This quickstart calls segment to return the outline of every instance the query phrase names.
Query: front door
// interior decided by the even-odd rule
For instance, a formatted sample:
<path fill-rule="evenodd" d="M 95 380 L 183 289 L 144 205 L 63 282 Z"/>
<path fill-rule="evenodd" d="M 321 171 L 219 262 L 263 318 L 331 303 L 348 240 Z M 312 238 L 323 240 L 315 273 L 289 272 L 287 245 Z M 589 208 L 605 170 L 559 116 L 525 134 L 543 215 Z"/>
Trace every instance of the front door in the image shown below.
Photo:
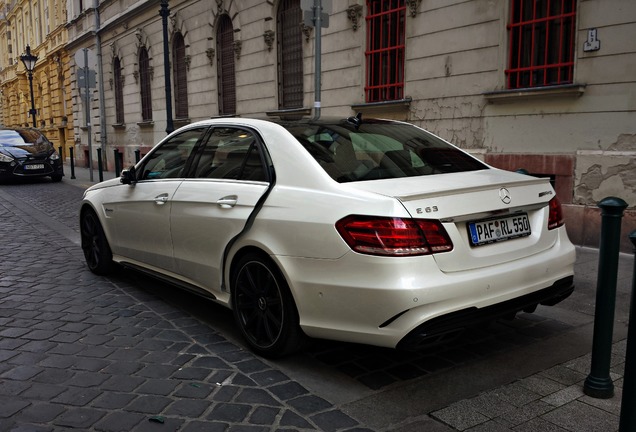
<path fill-rule="evenodd" d="M 174 196 L 185 177 L 190 166 L 196 144 L 203 136 L 208 128 L 194 128 L 183 132 L 158 145 L 137 167 L 137 183 L 117 186 L 108 191 L 104 204 L 107 225 L 114 240 L 111 246 L 112 252 L 133 263 L 137 262 L 164 270 L 175 271 L 172 249 L 172 235 L 170 229 L 170 217 Z"/>

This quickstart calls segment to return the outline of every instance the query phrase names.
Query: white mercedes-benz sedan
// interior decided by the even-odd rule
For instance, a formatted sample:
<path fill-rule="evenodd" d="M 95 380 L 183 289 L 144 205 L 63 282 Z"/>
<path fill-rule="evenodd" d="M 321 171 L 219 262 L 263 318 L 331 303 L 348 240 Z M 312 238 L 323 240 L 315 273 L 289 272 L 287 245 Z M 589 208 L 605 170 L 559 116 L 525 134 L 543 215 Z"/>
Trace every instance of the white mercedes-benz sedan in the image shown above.
<path fill-rule="evenodd" d="M 407 123 L 354 117 L 313 120 L 264 120 L 241 118 L 220 118 L 193 123 L 168 135 L 134 166 L 123 171 L 120 178 L 99 183 L 86 190 L 80 212 L 82 248 L 90 271 L 104 275 L 119 265 L 140 270 L 207 297 L 232 309 L 239 328 L 251 350 L 265 357 L 279 357 L 299 348 L 305 336 L 407 349 L 423 349 L 447 340 L 471 325 L 558 303 L 572 293 L 575 249 L 567 237 L 560 203 L 548 179 L 495 169 L 431 133 Z"/>

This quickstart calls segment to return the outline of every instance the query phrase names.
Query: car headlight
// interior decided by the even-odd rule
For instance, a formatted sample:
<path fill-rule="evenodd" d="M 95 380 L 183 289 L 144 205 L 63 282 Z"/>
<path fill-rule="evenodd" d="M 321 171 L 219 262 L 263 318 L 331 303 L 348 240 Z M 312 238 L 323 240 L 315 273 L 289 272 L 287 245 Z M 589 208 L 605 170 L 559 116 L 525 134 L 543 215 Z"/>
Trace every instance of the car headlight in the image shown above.
<path fill-rule="evenodd" d="M 55 161 L 60 159 L 60 156 L 56 153 L 54 153 L 50 155 L 50 159 L 51 161 Z"/>
<path fill-rule="evenodd" d="M 0 153 L 0 162 L 4 162 L 9 163 L 14 161 L 14 159 L 13 158 L 2 153 Z"/>

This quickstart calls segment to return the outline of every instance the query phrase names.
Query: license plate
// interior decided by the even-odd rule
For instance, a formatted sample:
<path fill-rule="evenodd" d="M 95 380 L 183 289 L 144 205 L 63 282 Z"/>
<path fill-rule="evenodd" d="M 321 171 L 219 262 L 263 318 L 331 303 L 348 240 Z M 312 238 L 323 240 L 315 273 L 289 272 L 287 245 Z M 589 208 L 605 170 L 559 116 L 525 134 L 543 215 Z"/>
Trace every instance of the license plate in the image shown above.
<path fill-rule="evenodd" d="M 24 165 L 24 169 L 27 170 L 39 170 L 44 169 L 44 164 L 32 164 L 30 165 Z"/>
<path fill-rule="evenodd" d="M 470 222 L 468 226 L 471 244 L 475 246 L 504 241 L 515 238 L 529 236 L 531 232 L 530 224 L 527 214 L 522 213 L 501 218 Z"/>

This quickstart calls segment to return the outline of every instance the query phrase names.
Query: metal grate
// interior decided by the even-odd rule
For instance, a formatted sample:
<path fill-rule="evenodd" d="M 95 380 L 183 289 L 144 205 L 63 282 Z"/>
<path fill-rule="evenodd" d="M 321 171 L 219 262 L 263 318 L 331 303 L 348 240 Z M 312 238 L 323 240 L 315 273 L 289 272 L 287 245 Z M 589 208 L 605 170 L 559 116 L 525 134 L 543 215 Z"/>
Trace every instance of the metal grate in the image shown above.
<path fill-rule="evenodd" d="M 367 12 L 366 21 L 367 31 L 366 68 L 366 80 L 365 93 L 367 102 L 376 102 L 402 99 L 404 95 L 405 28 L 406 9 L 405 0 L 367 0 Z"/>
<path fill-rule="evenodd" d="M 140 85 L 142 112 L 142 121 L 152 121 L 152 104 L 149 59 L 148 53 L 146 47 L 141 47 L 139 54 L 139 63 Z"/>
<path fill-rule="evenodd" d="M 123 89 L 123 83 L 122 76 L 121 63 L 119 57 L 115 57 L 113 61 L 114 89 L 115 108 L 116 124 L 124 124 L 124 112 Z"/>
<path fill-rule="evenodd" d="M 509 34 L 509 68 L 505 71 L 507 78 L 507 87 L 512 89 L 573 83 L 575 26 L 576 18 L 576 0 L 511 0 L 510 9 L 510 20 L 507 27 Z"/>
<path fill-rule="evenodd" d="M 217 26 L 217 44 L 218 60 L 217 67 L 219 102 L 219 115 L 232 115 L 236 113 L 236 90 L 235 75 L 233 26 L 230 17 L 225 14 L 220 16 Z"/>
<path fill-rule="evenodd" d="M 279 109 L 299 108 L 303 106 L 304 95 L 303 82 L 304 77 L 303 72 L 302 27 L 302 13 L 299 0 L 282 0 L 279 6 L 277 27 L 278 41 L 278 87 Z"/>
<path fill-rule="evenodd" d="M 188 118 L 189 114 L 188 109 L 187 73 L 187 70 L 184 38 L 180 32 L 174 34 L 173 45 L 173 66 L 174 86 L 175 108 L 175 117 L 181 119 Z"/>

